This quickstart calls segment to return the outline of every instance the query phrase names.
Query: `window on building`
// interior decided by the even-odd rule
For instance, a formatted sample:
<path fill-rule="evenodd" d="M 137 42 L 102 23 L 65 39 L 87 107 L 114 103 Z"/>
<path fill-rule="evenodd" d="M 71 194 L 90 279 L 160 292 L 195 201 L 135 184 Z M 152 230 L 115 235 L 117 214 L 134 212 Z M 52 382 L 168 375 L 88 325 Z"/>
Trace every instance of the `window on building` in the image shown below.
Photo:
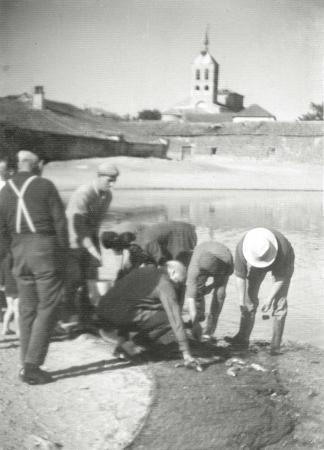
<path fill-rule="evenodd" d="M 197 84 L 195 88 L 196 90 L 200 90 L 200 88 Z"/>
<path fill-rule="evenodd" d="M 209 86 L 207 85 L 205 85 L 204 89 L 207 90 L 209 90 Z"/>
<path fill-rule="evenodd" d="M 209 70 L 207 69 L 205 69 L 205 80 L 208 80 L 209 78 Z"/>
<path fill-rule="evenodd" d="M 198 68 L 196 71 L 196 80 L 200 80 L 200 71 Z"/>

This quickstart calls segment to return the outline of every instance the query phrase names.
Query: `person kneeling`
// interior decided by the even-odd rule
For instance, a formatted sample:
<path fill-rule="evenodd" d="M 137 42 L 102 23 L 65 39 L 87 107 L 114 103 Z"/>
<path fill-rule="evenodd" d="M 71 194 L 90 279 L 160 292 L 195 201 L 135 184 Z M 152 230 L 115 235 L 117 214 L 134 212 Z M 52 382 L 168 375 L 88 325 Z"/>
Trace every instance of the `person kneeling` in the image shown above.
<path fill-rule="evenodd" d="M 97 313 L 104 327 L 113 327 L 119 330 L 119 340 L 117 347 L 122 347 L 127 339 L 127 334 L 131 331 L 138 331 L 153 342 L 161 339 L 164 343 L 177 340 L 184 359 L 185 365 L 191 365 L 196 361 L 191 355 L 188 342 L 184 328 L 176 291 L 176 286 L 185 281 L 186 270 L 183 264 L 177 261 L 168 261 L 164 267 L 158 268 L 151 266 L 134 269 L 118 281 L 100 300 Z"/>

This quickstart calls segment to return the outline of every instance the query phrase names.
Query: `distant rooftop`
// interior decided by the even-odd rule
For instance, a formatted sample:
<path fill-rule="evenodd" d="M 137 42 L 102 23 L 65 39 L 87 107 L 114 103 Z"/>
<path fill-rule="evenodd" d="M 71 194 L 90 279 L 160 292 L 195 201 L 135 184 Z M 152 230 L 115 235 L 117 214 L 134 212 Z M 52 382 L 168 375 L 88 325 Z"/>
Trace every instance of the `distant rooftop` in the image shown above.
<path fill-rule="evenodd" d="M 44 108 L 40 110 L 34 110 L 31 106 L 31 97 L 28 93 L 20 95 L 11 95 L 0 99 L 0 123 L 14 127 L 61 135 L 69 135 L 107 140 L 114 140 L 124 138 L 132 142 L 152 142 L 147 139 L 143 141 L 143 137 L 137 135 L 129 134 L 123 127 L 124 122 L 115 119 L 111 117 L 104 117 L 92 114 L 90 111 L 83 110 L 71 104 L 44 99 Z"/>
<path fill-rule="evenodd" d="M 256 104 L 253 104 L 239 112 L 234 114 L 235 117 L 275 117 L 272 114 L 263 108 Z"/>

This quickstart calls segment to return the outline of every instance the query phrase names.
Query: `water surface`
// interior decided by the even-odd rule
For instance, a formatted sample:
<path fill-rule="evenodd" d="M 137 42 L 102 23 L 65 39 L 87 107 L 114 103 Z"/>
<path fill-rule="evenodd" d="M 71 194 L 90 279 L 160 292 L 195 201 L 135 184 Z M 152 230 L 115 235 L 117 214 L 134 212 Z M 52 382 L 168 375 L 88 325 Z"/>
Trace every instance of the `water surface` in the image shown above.
<path fill-rule="evenodd" d="M 324 348 L 324 259 L 323 230 L 324 220 L 322 210 L 322 192 L 282 191 L 260 191 L 150 190 L 115 190 L 107 226 L 116 221 L 131 220 L 147 223 L 153 223 L 165 220 L 181 220 L 193 223 L 197 228 L 199 242 L 214 239 L 224 243 L 234 252 L 236 244 L 247 229 L 258 226 L 272 227 L 281 231 L 292 242 L 296 255 L 296 265 L 288 298 L 289 308 L 284 338 L 311 343 Z M 227 297 L 216 333 L 219 337 L 227 333 L 234 334 L 238 328 L 239 314 L 234 276 L 230 278 Z M 271 321 L 262 321 L 259 311 L 252 338 L 269 338 L 271 334 Z M 260 303 L 262 304 L 269 282 L 267 278 L 260 292 Z"/>

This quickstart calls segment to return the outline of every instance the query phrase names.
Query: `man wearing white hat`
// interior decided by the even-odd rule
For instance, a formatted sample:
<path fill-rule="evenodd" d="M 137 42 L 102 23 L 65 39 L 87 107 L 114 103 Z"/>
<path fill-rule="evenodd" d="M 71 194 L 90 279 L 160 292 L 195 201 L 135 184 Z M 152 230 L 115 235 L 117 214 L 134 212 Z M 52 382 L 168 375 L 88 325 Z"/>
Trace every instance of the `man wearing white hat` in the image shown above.
<path fill-rule="evenodd" d="M 80 186 L 72 195 L 67 206 L 66 213 L 68 221 L 68 225 L 70 246 L 70 256 L 67 270 L 66 297 L 67 314 L 78 313 L 80 322 L 86 322 L 91 309 L 88 289 L 95 286 L 94 280 L 96 280 L 98 269 L 102 264 L 99 241 L 99 230 L 105 216 L 112 200 L 112 194 L 111 190 L 119 175 L 118 169 L 112 164 L 106 161 L 100 164 L 97 168 L 97 177 L 89 184 Z M 75 299 L 78 291 L 77 305 L 75 305 Z"/>
<path fill-rule="evenodd" d="M 10 248 L 13 258 L 13 271 L 17 281 L 19 297 L 20 348 L 23 367 L 20 373 L 21 380 L 29 384 L 42 384 L 51 381 L 50 375 L 39 368 L 44 362 L 48 349 L 51 332 L 55 324 L 58 308 L 63 299 L 63 267 L 65 259 L 64 255 L 68 245 L 67 227 L 64 207 L 56 188 L 51 181 L 40 177 L 42 164 L 34 153 L 22 150 L 18 154 L 18 172 L 9 180 L 0 192 L 0 263 Z"/>
<path fill-rule="evenodd" d="M 262 309 L 263 313 L 272 309 L 273 323 L 273 332 L 271 344 L 271 353 L 278 355 L 287 312 L 287 296 L 291 279 L 294 269 L 294 251 L 289 241 L 279 231 L 263 228 L 254 228 L 245 234 L 236 247 L 234 270 L 236 276 L 241 316 L 239 332 L 232 338 L 226 338 L 235 346 L 248 348 L 249 340 L 255 321 L 255 316 L 259 301 L 258 296 L 260 286 L 267 272 L 272 272 L 272 286 Z"/>

